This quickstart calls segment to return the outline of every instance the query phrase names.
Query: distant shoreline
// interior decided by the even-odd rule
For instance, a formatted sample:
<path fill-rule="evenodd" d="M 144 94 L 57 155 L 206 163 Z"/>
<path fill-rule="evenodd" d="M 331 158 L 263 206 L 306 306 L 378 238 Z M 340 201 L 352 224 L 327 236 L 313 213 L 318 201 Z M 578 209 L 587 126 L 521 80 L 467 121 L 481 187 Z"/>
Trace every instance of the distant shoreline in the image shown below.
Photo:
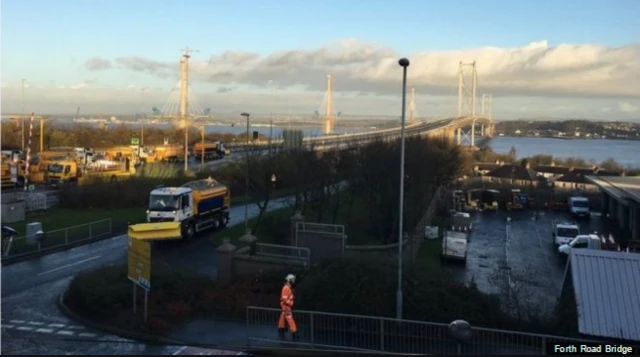
<path fill-rule="evenodd" d="M 595 138 L 573 137 L 548 136 L 521 136 L 506 135 L 502 136 L 496 136 L 499 137 L 509 138 L 540 139 L 547 139 L 570 140 L 580 140 L 584 141 L 597 140 L 612 140 L 635 141 L 640 141 L 640 138 L 631 138 L 615 137 Z"/>

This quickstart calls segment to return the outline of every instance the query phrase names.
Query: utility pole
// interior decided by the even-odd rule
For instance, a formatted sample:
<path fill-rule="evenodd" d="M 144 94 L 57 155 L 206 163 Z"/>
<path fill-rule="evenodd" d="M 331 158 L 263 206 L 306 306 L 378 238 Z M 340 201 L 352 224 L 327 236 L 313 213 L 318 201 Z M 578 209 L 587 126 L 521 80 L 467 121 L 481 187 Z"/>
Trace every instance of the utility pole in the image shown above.
<path fill-rule="evenodd" d="M 180 63 L 180 90 L 179 113 L 181 120 L 184 124 L 185 135 L 184 150 L 184 171 L 188 172 L 188 137 L 189 125 L 188 121 L 189 111 L 189 105 L 188 101 L 189 91 L 189 62 L 190 54 L 196 50 L 187 47 L 182 49 L 183 53 Z"/>
<path fill-rule="evenodd" d="M 272 100 L 272 104 L 270 107 L 270 123 L 269 146 L 268 152 L 271 159 L 272 155 L 272 150 L 273 130 L 273 102 Z M 270 93 L 271 99 L 273 99 L 273 80 L 269 80 L 268 82 Z"/>
<path fill-rule="evenodd" d="M 333 75 L 329 74 L 327 76 L 327 86 L 325 96 L 325 111 L 324 134 L 327 135 L 331 135 L 333 132 L 334 122 L 333 111 L 334 113 L 333 101 L 332 76 Z"/>
<path fill-rule="evenodd" d="M 404 229 L 403 225 L 404 215 L 404 195 L 405 173 L 405 127 L 406 105 L 407 69 L 411 62 L 406 58 L 401 58 L 398 63 L 403 68 L 402 83 L 401 125 L 401 146 L 400 169 L 399 206 L 398 249 L 398 275 L 396 299 L 396 317 L 398 320 L 402 319 L 403 311 L 402 272 L 403 266 L 403 257 Z"/>

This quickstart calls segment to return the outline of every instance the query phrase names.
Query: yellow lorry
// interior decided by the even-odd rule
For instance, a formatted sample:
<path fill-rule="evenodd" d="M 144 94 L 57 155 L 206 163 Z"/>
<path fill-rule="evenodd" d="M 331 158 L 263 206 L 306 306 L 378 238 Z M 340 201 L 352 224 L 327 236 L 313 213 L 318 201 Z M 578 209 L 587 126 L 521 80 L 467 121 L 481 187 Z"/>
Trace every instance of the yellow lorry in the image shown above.
<path fill-rule="evenodd" d="M 156 146 L 151 154 L 147 159 L 147 163 L 158 162 L 166 163 L 167 162 L 171 163 L 184 161 L 184 157 L 185 153 L 183 145 L 175 144 L 164 145 Z"/>
<path fill-rule="evenodd" d="M 118 162 L 113 162 L 113 165 L 97 167 L 93 167 L 80 164 L 75 160 L 68 159 L 49 163 L 47 170 L 47 184 L 52 187 L 59 187 L 65 184 L 81 184 L 93 179 L 103 179 L 113 183 L 124 178 L 128 178 L 135 173 L 134 165 L 126 159 Z"/>
<path fill-rule="evenodd" d="M 136 224 L 129 226 L 128 233 L 131 238 L 145 240 L 172 240 L 183 239 L 187 240 L 193 238 L 195 234 L 208 229 L 218 229 L 226 226 L 229 222 L 230 196 L 230 188 L 210 177 L 207 179 L 191 181 L 179 187 L 164 187 L 151 190 L 147 212 L 147 223 Z"/>

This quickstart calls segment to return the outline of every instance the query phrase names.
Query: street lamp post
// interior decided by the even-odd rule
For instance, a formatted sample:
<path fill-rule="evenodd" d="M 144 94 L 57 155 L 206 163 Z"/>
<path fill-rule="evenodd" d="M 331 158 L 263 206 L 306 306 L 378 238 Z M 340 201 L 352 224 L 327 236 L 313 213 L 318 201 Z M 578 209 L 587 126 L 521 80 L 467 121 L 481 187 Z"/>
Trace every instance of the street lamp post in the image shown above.
<path fill-rule="evenodd" d="M 404 185 L 405 153 L 405 128 L 406 106 L 407 71 L 407 67 L 410 65 L 410 61 L 405 58 L 401 58 L 398 63 L 403 68 L 402 87 L 401 124 L 401 142 L 400 171 L 399 204 L 398 254 L 398 275 L 396 303 L 396 317 L 398 320 L 402 319 L 403 302 L 402 283 L 403 244 L 403 240 L 404 236 L 403 231 L 403 216 L 404 194 Z"/>
<path fill-rule="evenodd" d="M 24 124 L 25 113 L 24 92 L 25 83 L 26 79 L 22 78 L 21 83 L 21 148 L 24 153 L 25 147 L 25 128 Z"/>
<path fill-rule="evenodd" d="M 246 167 L 245 190 L 245 194 L 246 200 L 248 200 L 249 194 L 249 142 L 250 120 L 250 114 L 245 112 L 240 115 L 246 118 L 246 145 L 245 149 Z M 245 206 L 245 217 L 244 221 L 245 227 L 245 232 L 248 228 L 248 201 L 246 201 Z"/>

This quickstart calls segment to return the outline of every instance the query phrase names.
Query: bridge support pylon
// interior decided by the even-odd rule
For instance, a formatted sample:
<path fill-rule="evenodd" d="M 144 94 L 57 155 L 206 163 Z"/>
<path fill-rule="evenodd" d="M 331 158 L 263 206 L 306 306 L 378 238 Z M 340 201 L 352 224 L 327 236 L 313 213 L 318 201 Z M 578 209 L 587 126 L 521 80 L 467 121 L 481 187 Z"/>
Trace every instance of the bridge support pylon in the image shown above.
<path fill-rule="evenodd" d="M 327 78 L 327 86 L 325 94 L 325 107 L 324 130 L 323 129 L 324 135 L 329 135 L 333 134 L 335 122 L 333 103 L 332 75 L 328 73 Z"/>

